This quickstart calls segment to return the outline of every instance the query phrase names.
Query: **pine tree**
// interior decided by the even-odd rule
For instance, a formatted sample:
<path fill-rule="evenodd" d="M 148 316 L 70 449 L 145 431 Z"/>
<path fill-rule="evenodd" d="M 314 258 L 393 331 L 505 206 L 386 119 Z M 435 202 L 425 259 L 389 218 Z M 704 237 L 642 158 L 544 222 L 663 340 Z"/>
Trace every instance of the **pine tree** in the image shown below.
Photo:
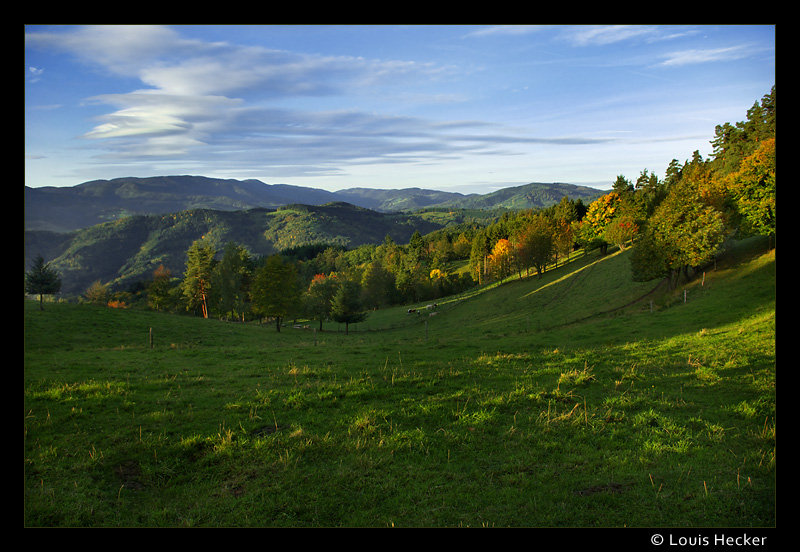
<path fill-rule="evenodd" d="M 31 270 L 25 274 L 25 292 L 28 294 L 39 295 L 40 310 L 43 310 L 43 295 L 57 294 L 61 289 L 62 283 L 60 277 L 56 271 L 50 268 L 41 255 L 37 255 L 34 259 L 31 266 Z"/>
<path fill-rule="evenodd" d="M 200 305 L 204 318 L 208 318 L 208 297 L 211 287 L 211 276 L 214 265 L 214 259 L 215 251 L 211 245 L 205 245 L 199 240 L 194 242 L 188 251 L 186 269 L 181 288 L 184 295 L 189 300 L 188 307 L 193 309 Z"/>
<path fill-rule="evenodd" d="M 360 299 L 360 286 L 354 282 L 350 281 L 344 281 L 340 285 L 332 301 L 331 315 L 336 322 L 346 324 L 346 334 L 349 330 L 349 324 L 361 322 L 366 319 L 367 314 L 363 309 Z"/>

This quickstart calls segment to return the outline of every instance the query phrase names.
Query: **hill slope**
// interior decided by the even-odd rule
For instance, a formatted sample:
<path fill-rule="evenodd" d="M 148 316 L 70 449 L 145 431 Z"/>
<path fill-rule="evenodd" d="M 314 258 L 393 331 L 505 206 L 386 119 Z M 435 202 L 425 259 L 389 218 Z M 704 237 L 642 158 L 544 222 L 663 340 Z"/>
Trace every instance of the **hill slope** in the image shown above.
<path fill-rule="evenodd" d="M 237 324 L 151 312 L 59 303 L 40 311 L 32 301 L 25 304 L 25 522 L 27 526 L 100 526 L 605 527 L 723 528 L 755 534 L 776 524 L 775 255 L 740 249 L 726 254 L 713 272 L 687 286 L 689 302 L 666 292 L 651 314 L 648 300 L 630 303 L 645 289 L 625 278 L 628 252 L 602 257 L 595 253 L 546 274 L 544 278 L 516 281 L 457 300 L 447 298 L 436 316 L 423 319 L 392 309 L 371 315 L 374 331 L 277 331 L 255 324 Z M 413 321 L 391 331 L 379 331 L 399 315 Z M 526 328 L 524 321 L 539 315 L 540 325 Z M 149 329 L 155 329 L 155 346 L 148 346 Z"/>
<path fill-rule="evenodd" d="M 195 240 L 204 239 L 220 252 L 229 240 L 243 245 L 254 255 L 269 255 L 288 248 L 315 243 L 327 243 L 349 247 L 382 242 L 387 235 L 399 243 L 407 243 L 414 232 L 429 233 L 443 226 L 411 215 L 380 213 L 344 203 L 333 203 L 320 206 L 290 205 L 277 210 L 257 209 L 235 211 L 196 209 L 163 215 L 133 216 L 66 233 L 31 231 L 25 233 L 25 271 L 29 268 L 33 257 L 40 253 L 62 276 L 62 294 L 81 294 L 95 280 L 121 287 L 150 276 L 161 263 L 176 276 L 180 276 L 185 266 L 186 252 Z"/>

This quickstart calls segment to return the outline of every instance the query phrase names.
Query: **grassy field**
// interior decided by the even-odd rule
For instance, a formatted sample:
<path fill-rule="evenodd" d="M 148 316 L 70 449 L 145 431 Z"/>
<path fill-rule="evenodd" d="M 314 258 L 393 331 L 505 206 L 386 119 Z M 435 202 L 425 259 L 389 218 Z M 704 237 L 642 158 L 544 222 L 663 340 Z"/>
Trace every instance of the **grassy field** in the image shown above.
<path fill-rule="evenodd" d="M 703 277 L 676 291 L 630 281 L 628 252 L 582 256 L 547 274 L 439 301 L 436 309 L 409 316 L 406 307 L 377 311 L 347 335 L 333 324 L 320 331 L 230 323 L 155 313 L 59 303 L 25 303 L 24 430 L 24 525 L 30 527 L 774 527 L 776 523 L 775 253 L 756 240 L 741 243 Z"/>

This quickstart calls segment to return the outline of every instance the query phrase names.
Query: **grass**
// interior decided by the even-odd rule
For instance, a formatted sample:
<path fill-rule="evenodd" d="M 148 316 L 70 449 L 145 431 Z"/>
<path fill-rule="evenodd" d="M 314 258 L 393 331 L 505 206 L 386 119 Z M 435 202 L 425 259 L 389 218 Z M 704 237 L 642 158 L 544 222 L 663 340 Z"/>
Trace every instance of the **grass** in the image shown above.
<path fill-rule="evenodd" d="M 153 313 L 51 303 L 41 313 L 34 302 L 25 302 L 24 449 L 25 526 L 63 527 L 775 527 L 775 258 L 747 241 L 699 281 L 675 292 L 629 281 L 627 252 L 601 257 L 589 254 L 544 275 L 438 301 L 437 316 L 407 316 L 405 307 L 379 311 L 349 336 L 328 327 L 322 332 L 230 323 Z"/>

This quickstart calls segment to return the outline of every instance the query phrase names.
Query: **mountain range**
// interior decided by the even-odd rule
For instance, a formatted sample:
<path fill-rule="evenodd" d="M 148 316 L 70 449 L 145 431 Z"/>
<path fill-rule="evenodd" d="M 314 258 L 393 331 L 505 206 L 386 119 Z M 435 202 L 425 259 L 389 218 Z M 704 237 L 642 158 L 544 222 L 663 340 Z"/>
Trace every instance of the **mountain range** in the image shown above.
<path fill-rule="evenodd" d="M 207 209 L 229 211 L 263 208 L 275 209 L 290 204 L 321 205 L 336 202 L 343 202 L 379 212 L 406 212 L 433 207 L 460 209 L 537 209 L 557 203 L 564 196 L 588 202 L 605 193 L 595 188 L 561 183 L 536 183 L 506 188 L 487 194 L 467 194 L 412 188 L 387 190 L 383 189 L 353 188 L 332 192 L 314 188 L 283 184 L 266 184 L 258 180 L 235 180 L 183 175 L 145 178 L 131 177 L 90 181 L 71 187 L 25 187 L 25 229 L 67 232 L 134 215 L 149 215 L 179 212 L 192 209 Z"/>
<path fill-rule="evenodd" d="M 310 244 L 327 244 L 349 248 L 383 242 L 387 236 L 404 245 L 417 230 L 423 235 L 448 227 L 484 225 L 507 209 L 543 208 L 559 202 L 564 196 L 587 203 L 605 193 L 597 189 L 564 184 L 535 184 L 503 189 L 490 194 L 462 194 L 419 189 L 383 190 L 356 188 L 334 192 L 281 184 L 271 185 L 255 180 L 227 180 L 193 176 L 148 177 L 93 181 L 69 188 L 25 188 L 25 270 L 29 269 L 33 256 L 40 255 L 61 274 L 63 295 L 82 294 L 95 280 L 119 289 L 150 277 L 159 264 L 169 268 L 174 276 L 182 275 L 187 251 L 194 241 L 202 238 L 220 252 L 229 241 L 244 245 L 253 255 L 262 256 Z"/>

